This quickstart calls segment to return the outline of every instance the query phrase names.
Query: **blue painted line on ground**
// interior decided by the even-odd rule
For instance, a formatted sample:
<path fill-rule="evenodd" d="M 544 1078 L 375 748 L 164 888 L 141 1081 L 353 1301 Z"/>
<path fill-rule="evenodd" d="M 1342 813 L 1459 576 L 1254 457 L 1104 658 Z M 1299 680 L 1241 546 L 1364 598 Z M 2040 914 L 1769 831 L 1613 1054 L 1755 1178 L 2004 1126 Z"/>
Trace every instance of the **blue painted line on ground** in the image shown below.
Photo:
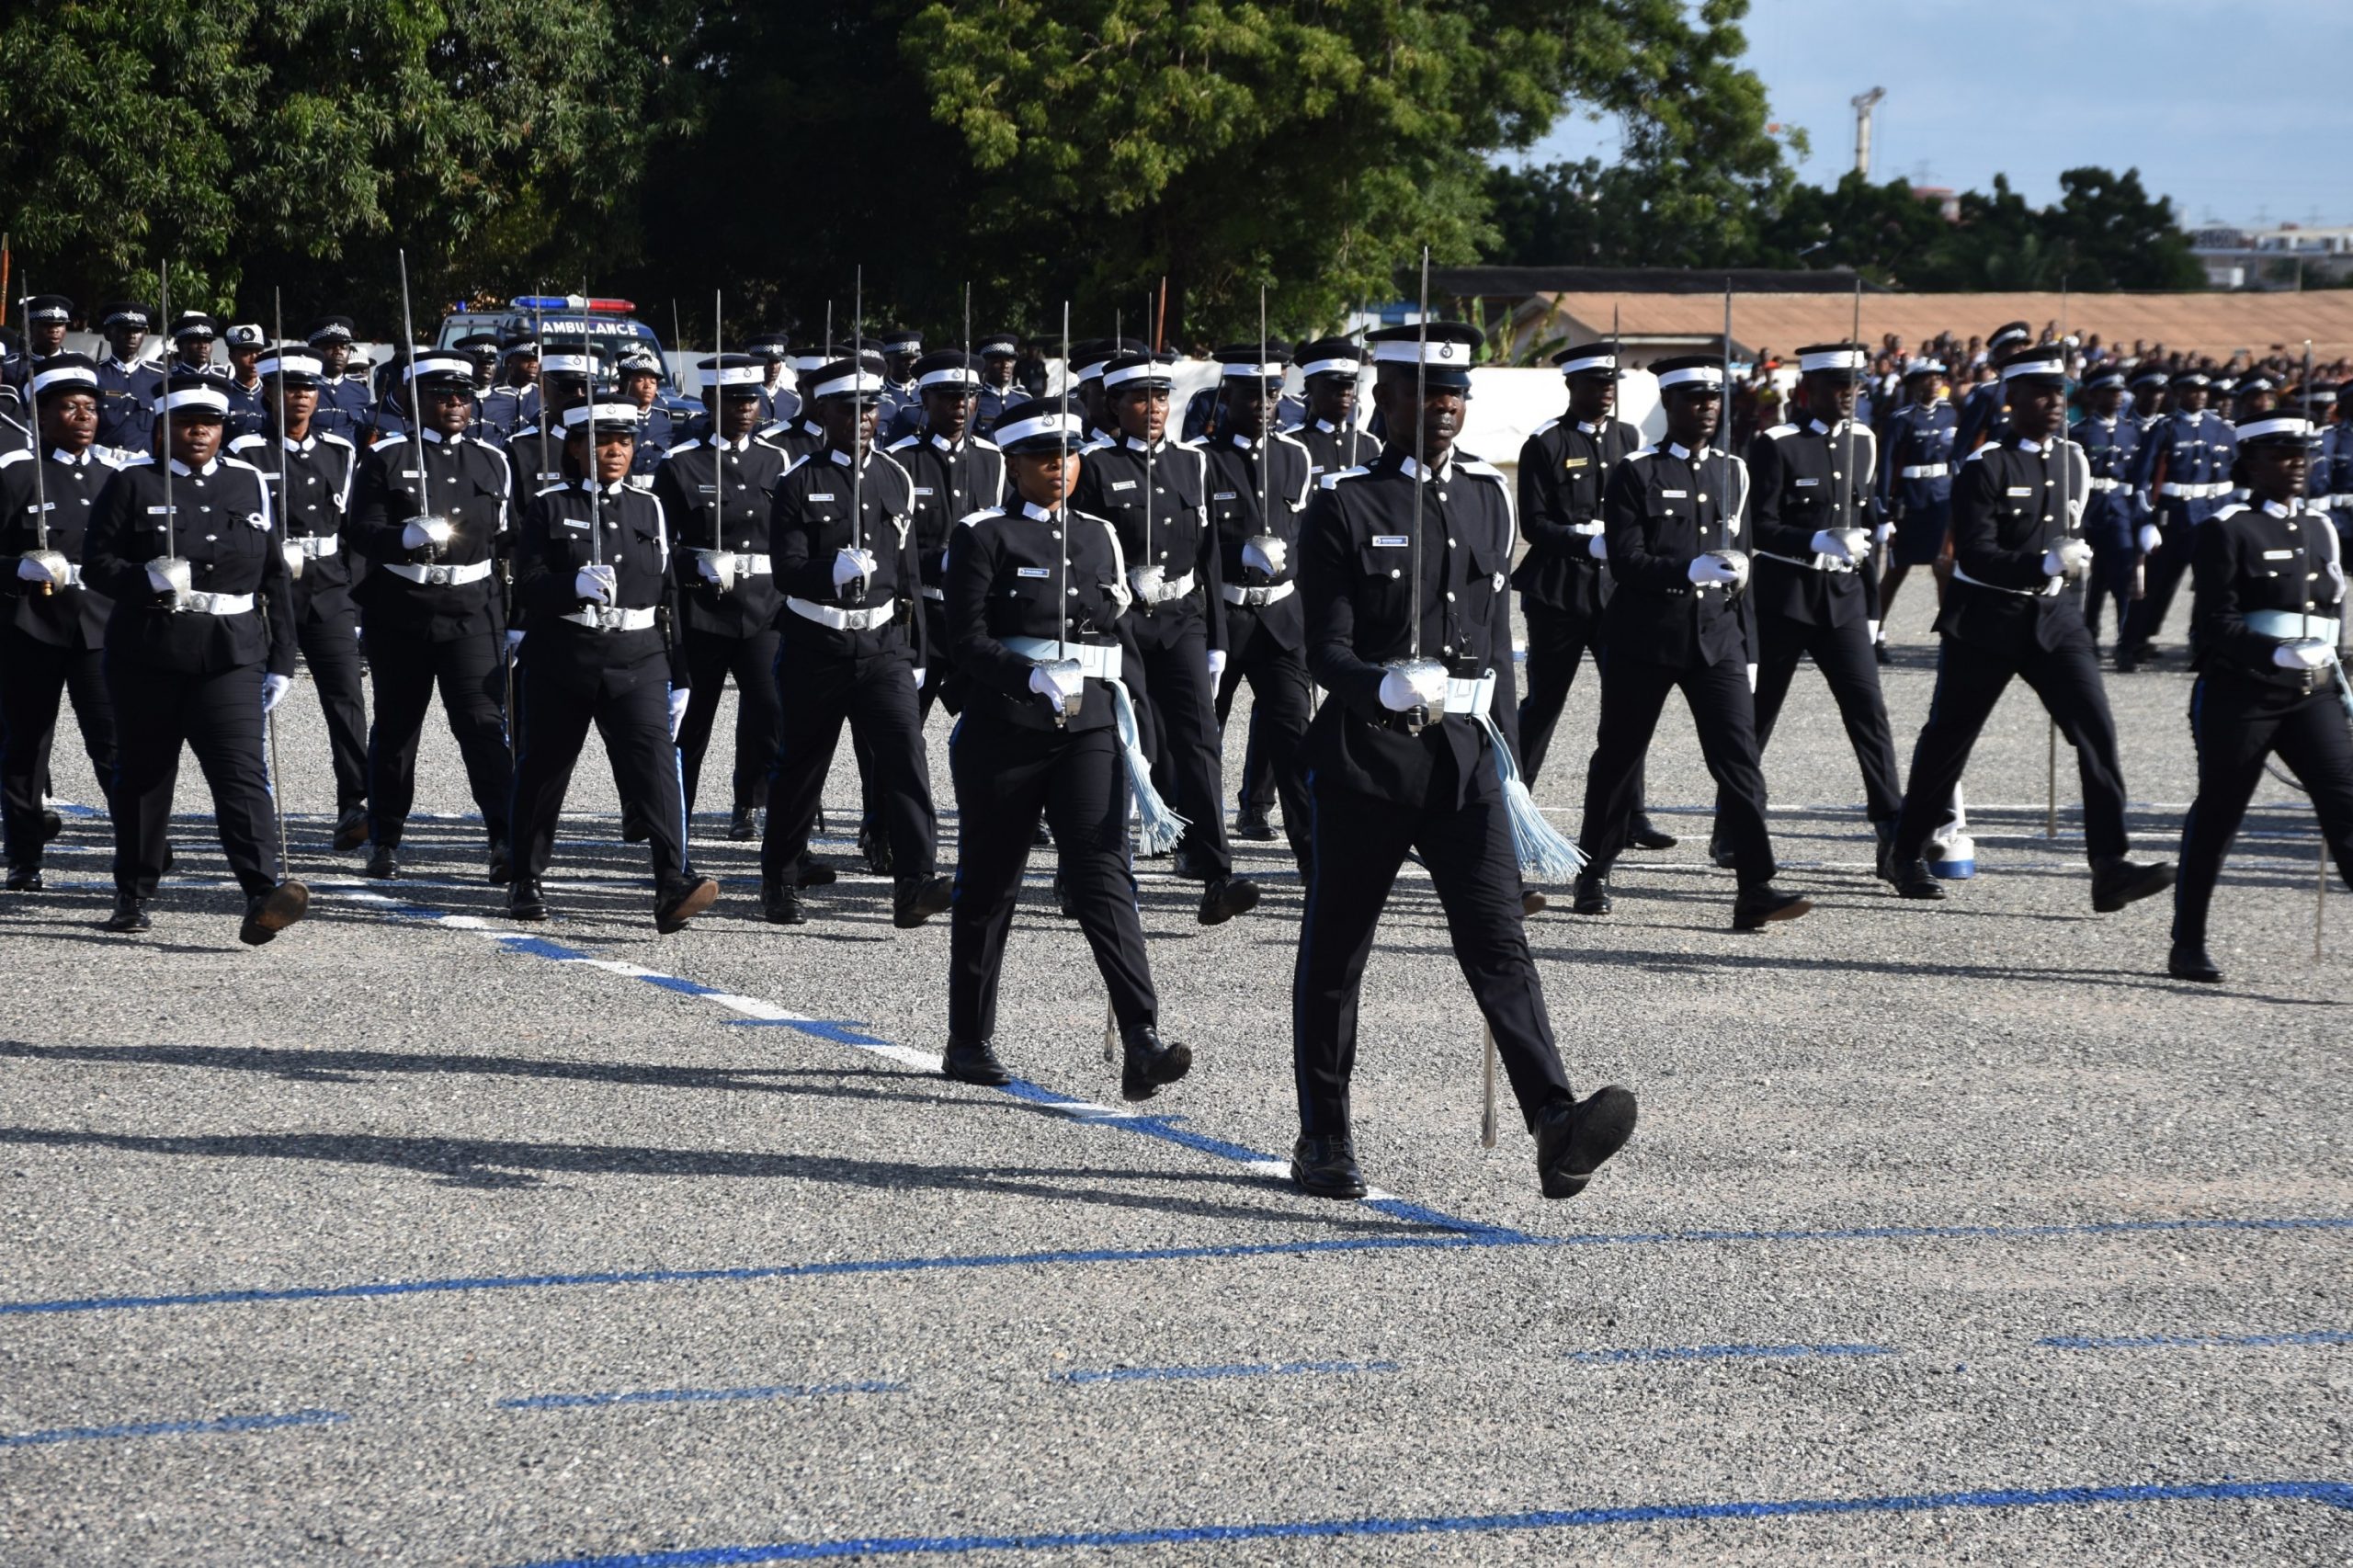
<path fill-rule="evenodd" d="M 833 1042 L 854 1045 L 881 1046 L 891 1042 L 864 1032 L 858 1024 L 850 1020 L 740 1018 L 727 1021 L 727 1027 L 759 1028 L 787 1028 Z M 726 994 L 714 991 L 711 994 Z"/>
<path fill-rule="evenodd" d="M 723 1565 L 891 1555 L 957 1555 L 986 1551 L 1072 1550 L 1227 1544 L 1250 1541 L 1511 1533 L 1680 1522 L 1745 1521 L 1784 1517 L 1894 1515 L 1955 1510 L 2280 1501 L 2353 1508 L 2353 1485 L 2327 1480 L 2163 1483 L 2033 1489 L 1996 1489 L 1868 1496 L 1655 1504 L 1475 1515 L 1439 1515 L 1029 1533 L 882 1537 L 731 1546 L 546 1560 L 523 1568 L 719 1568 Z"/>
<path fill-rule="evenodd" d="M 1346 1374 L 1396 1371 L 1400 1369 L 1394 1361 L 1299 1361 L 1258 1364 L 1242 1363 L 1218 1365 L 1082 1369 L 1057 1374 L 1054 1381 L 1076 1384 L 1209 1380 L 1310 1374 Z"/>
<path fill-rule="evenodd" d="M 2353 1345 L 2353 1331 L 2306 1331 L 2262 1334 L 2113 1336 L 2052 1335 L 2036 1340 L 2040 1346 L 2073 1349 L 2212 1348 Z"/>
<path fill-rule="evenodd" d="M 1569 1352 L 1565 1358 L 1582 1364 L 1684 1362 L 1728 1359 L 1762 1359 L 1895 1356 L 1893 1348 L 1873 1344 L 1735 1344 L 1679 1346 L 1629 1347 Z"/>
<path fill-rule="evenodd" d="M 350 1418 L 339 1412 L 313 1409 L 285 1414 L 232 1415 L 202 1419 L 69 1427 L 0 1436 L 0 1449 L 24 1448 L 74 1441 L 119 1439 L 177 1435 L 250 1432 L 293 1426 L 339 1424 Z"/>
<path fill-rule="evenodd" d="M 541 1395 L 497 1401 L 496 1408 L 513 1410 L 561 1409 L 677 1403 L 718 1403 L 814 1397 L 856 1393 L 898 1392 L 906 1390 L 904 1381 L 860 1381 L 813 1385 L 778 1385 L 729 1388 L 694 1388 Z"/>

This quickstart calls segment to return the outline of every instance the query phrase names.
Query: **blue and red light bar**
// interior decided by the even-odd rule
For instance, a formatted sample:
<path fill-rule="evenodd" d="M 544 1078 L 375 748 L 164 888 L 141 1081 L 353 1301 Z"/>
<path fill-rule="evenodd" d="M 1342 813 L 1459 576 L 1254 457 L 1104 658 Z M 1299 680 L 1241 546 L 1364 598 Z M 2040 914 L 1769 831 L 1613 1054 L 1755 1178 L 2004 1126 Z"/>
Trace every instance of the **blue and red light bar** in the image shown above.
<path fill-rule="evenodd" d="M 632 301 L 620 299 L 569 295 L 565 296 L 531 296 L 517 297 L 510 301 L 510 308 L 522 312 L 537 311 L 543 312 L 567 311 L 608 314 L 632 314 L 636 308 Z"/>

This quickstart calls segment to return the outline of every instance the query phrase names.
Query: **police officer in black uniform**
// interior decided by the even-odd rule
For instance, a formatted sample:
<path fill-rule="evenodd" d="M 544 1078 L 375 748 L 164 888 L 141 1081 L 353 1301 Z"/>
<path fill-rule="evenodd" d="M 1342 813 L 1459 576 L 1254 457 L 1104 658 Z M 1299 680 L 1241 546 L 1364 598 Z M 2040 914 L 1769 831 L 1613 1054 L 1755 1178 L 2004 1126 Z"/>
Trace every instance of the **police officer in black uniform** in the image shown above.
<path fill-rule="evenodd" d="M 39 361 L 64 351 L 64 339 L 74 311 L 73 301 L 63 294 L 46 293 L 28 296 L 21 302 L 22 319 L 28 329 L 28 340 L 20 351 L 0 351 L 0 410 L 12 400 L 17 406 L 6 411 L 21 421 L 29 421 L 32 398 L 29 389 L 30 375 Z"/>
<path fill-rule="evenodd" d="M 924 620 L 912 610 L 922 581 L 913 527 L 913 483 L 905 470 L 873 447 L 882 378 L 859 356 L 813 371 L 805 392 L 825 429 L 825 447 L 798 460 L 775 484 L 770 531 L 779 589 L 786 596 L 777 673 L 782 723 L 769 785 L 770 807 L 762 846 L 763 912 L 771 924 L 800 925 L 808 920 L 791 869 L 804 858 L 843 723 L 865 738 L 891 851 L 894 926 L 911 929 L 949 908 L 951 881 L 935 874 L 937 828 L 917 698 L 926 678 Z"/>
<path fill-rule="evenodd" d="M 929 672 L 921 692 L 921 710 L 926 718 L 935 701 L 945 701 L 951 715 L 961 711 L 963 697 L 953 662 L 952 638 L 946 619 L 944 576 L 946 551 L 953 532 L 966 516 L 1000 506 L 1006 494 L 1006 460 L 996 445 L 974 433 L 975 415 L 983 392 L 978 358 L 959 350 L 938 350 L 919 358 L 913 370 L 920 391 L 923 419 L 920 429 L 888 447 L 889 454 L 908 472 L 913 484 L 915 528 L 922 571 L 921 605 Z"/>
<path fill-rule="evenodd" d="M 645 824 L 655 885 L 655 926 L 663 934 L 679 931 L 717 899 L 718 883 L 688 868 L 676 732 L 688 699 L 684 649 L 670 634 L 676 596 L 667 528 L 660 501 L 628 483 L 639 411 L 627 402 L 600 402 L 563 412 L 565 482 L 544 489 L 526 506 L 517 532 L 516 596 L 528 633 L 521 671 L 521 743 L 514 777 L 514 874 L 506 913 L 518 921 L 544 920 L 549 913 L 541 887 L 572 774 L 593 722 L 604 742 L 620 797 Z"/>
<path fill-rule="evenodd" d="M 1360 427 L 1357 419 L 1358 381 L 1364 352 L 1347 338 L 1335 337 L 1312 341 L 1300 347 L 1296 354 L 1302 376 L 1305 417 L 1291 433 L 1309 449 L 1313 472 L 1319 483 L 1324 475 L 1368 464 L 1380 454 L 1381 443 Z"/>
<path fill-rule="evenodd" d="M 369 565 L 354 594 L 365 618 L 365 648 L 376 706 L 368 745 L 369 877 L 392 878 L 415 793 L 415 759 L 423 724 L 437 687 L 487 834 L 490 881 L 502 885 L 511 880 L 509 817 L 513 788 L 501 636 L 506 630 L 497 563 L 509 551 L 513 479 L 509 458 L 494 445 L 470 434 L 475 399 L 470 369 L 451 357 L 420 358 L 413 391 L 424 415 L 416 437 L 390 437 L 361 456 L 345 536 Z"/>
<path fill-rule="evenodd" d="M 640 421 L 631 481 L 640 489 L 650 489 L 661 460 L 685 437 L 671 407 L 663 397 L 661 359 L 653 350 L 640 344 L 624 348 L 615 361 L 620 398 L 639 408 Z"/>
<path fill-rule="evenodd" d="M 2125 369 L 2113 364 L 2089 372 L 2083 381 L 2082 392 L 2088 413 L 2072 427 L 2071 437 L 2085 450 L 2091 476 L 2083 532 L 2095 553 L 2086 585 L 2086 620 L 2097 648 L 2104 608 L 2112 605 L 2120 631 L 2130 611 L 2139 502 L 2131 483 L 2142 429 L 2129 415 Z"/>
<path fill-rule="evenodd" d="M 497 384 L 491 385 L 479 400 L 478 416 L 483 437 L 504 446 L 514 430 L 527 425 L 536 394 L 540 353 L 539 341 L 526 329 L 516 329 L 502 340 Z"/>
<path fill-rule="evenodd" d="M 2007 436 L 2003 382 L 1994 379 L 1972 385 L 1956 410 L 1954 461 L 1965 460 L 1969 453 L 1990 441 L 1998 441 Z M 1996 328 L 1988 339 L 1985 351 L 1989 361 L 1998 368 L 2008 355 L 2033 343 L 2034 331 L 2026 321 L 2013 321 Z"/>
<path fill-rule="evenodd" d="M 800 411 L 800 400 L 793 389 L 784 383 L 783 375 L 790 361 L 789 335 L 779 332 L 754 335 L 745 341 L 743 350 L 757 358 L 762 368 L 759 394 L 761 425 L 795 418 Z"/>
<path fill-rule="evenodd" d="M 1145 710 L 1155 773 L 1175 809 L 1190 824 L 1177 851 L 1177 870 L 1206 882 L 1197 916 L 1202 925 L 1218 925 L 1256 906 L 1260 892 L 1250 879 L 1234 876 L 1224 827 L 1214 693 L 1226 661 L 1222 560 L 1217 533 L 1208 516 L 1207 460 L 1199 450 L 1165 439 L 1173 357 L 1140 351 L 1116 355 L 1103 366 L 1104 409 L 1120 426 L 1120 436 L 1086 446 L 1073 505 L 1078 511 L 1109 518 L 1119 531 L 1134 602 L 1122 628 L 1135 655 L 1126 682 Z"/>
<path fill-rule="evenodd" d="M 1311 667 L 1331 695 L 1311 725 L 1303 749 L 1313 802 L 1313 845 L 1294 978 L 1293 1050 L 1302 1130 L 1290 1164 L 1294 1183 L 1313 1196 L 1352 1199 L 1366 1193 L 1348 1120 L 1358 994 L 1382 907 L 1407 852 L 1418 851 L 1445 910 L 1456 956 L 1488 1026 L 1537 1148 L 1540 1187 L 1548 1199 L 1574 1196 L 1632 1131 L 1634 1096 L 1615 1085 L 1576 1102 L 1559 1057 L 1524 933 L 1514 842 L 1493 747 L 1511 744 L 1516 714 L 1506 574 L 1516 540 L 1508 487 L 1498 471 L 1453 449 L 1466 409 L 1477 328 L 1438 322 L 1370 335 L 1380 373 L 1375 396 L 1392 441 L 1370 468 L 1326 477 L 1305 518 L 1300 561 Z"/>
<path fill-rule="evenodd" d="M 972 349 L 978 358 L 982 380 L 972 420 L 972 434 L 989 437 L 1007 406 L 1026 396 L 1014 380 L 1020 351 L 1019 335 L 1009 332 L 991 332 L 978 338 Z"/>
<path fill-rule="evenodd" d="M 775 395 L 776 417 L 756 433 L 756 438 L 775 448 L 790 461 L 824 448 L 826 435 L 809 399 L 799 390 L 788 389 Z M 793 355 L 789 361 L 796 376 L 796 387 L 806 387 L 831 360 L 824 354 Z M 880 355 L 869 350 L 862 356 L 879 370 Z"/>
<path fill-rule="evenodd" d="M 1311 850 L 1308 799 L 1297 752 L 1311 718 L 1311 684 L 1306 666 L 1303 617 L 1296 576 L 1302 519 L 1314 488 L 1312 458 L 1303 442 L 1271 428 L 1290 351 L 1285 343 L 1228 345 L 1215 352 L 1222 367 L 1217 434 L 1203 448 L 1208 461 L 1211 518 L 1217 534 L 1228 656 L 1217 687 L 1216 718 L 1222 732 L 1237 692 L 1246 678 L 1253 697 L 1245 756 L 1263 765 L 1283 803 L 1284 827 L 1293 856 L 1304 868 Z M 1251 812 L 1246 762 L 1236 822 Z"/>
<path fill-rule="evenodd" d="M 2250 492 L 2247 502 L 2229 505 L 2198 526 L 2192 549 L 2192 665 L 2199 673 L 2188 711 L 2199 759 L 2199 790 L 2184 824 L 2168 972 L 2175 978 L 2216 984 L 2223 976 L 2206 948 L 2208 913 L 2220 869 L 2269 756 L 2278 755 L 2308 796 L 2343 881 L 2353 887 L 2353 694 L 2341 664 L 2347 573 L 2331 519 L 2304 498 L 2316 430 L 2301 411 L 2274 411 L 2237 426 L 2236 477 Z"/>
<path fill-rule="evenodd" d="M 995 428 L 1009 470 L 1008 506 L 975 512 L 951 540 L 946 567 L 947 611 L 968 700 L 950 741 L 950 766 L 959 808 L 959 852 L 951 925 L 947 1077 L 995 1085 L 1011 1077 L 995 1050 L 997 996 L 1006 936 L 1040 812 L 1051 823 L 1067 905 L 1086 936 L 1123 1044 L 1122 1093 L 1142 1099 L 1189 1072 L 1190 1047 L 1164 1040 L 1128 859 L 1128 816 L 1141 756 L 1122 755 L 1117 710 L 1134 705 L 1119 684 L 1125 658 L 1117 626 L 1130 600 L 1125 554 L 1109 522 L 1070 508 L 1086 424 L 1078 411 L 1061 400 L 1024 400 L 1007 405 Z"/>
<path fill-rule="evenodd" d="M 258 364 L 265 421 L 263 431 L 230 441 L 229 454 L 253 465 L 269 484 L 288 568 L 298 645 L 314 682 L 325 722 L 335 785 L 337 817 L 331 840 L 338 852 L 358 848 L 368 837 L 367 727 L 357 608 L 351 597 L 353 558 L 345 552 L 342 535 L 358 456 L 352 442 L 312 429 L 322 368 L 314 356 L 288 346 Z M 282 434 L 277 425 L 281 406 L 286 419 Z"/>
<path fill-rule="evenodd" d="M 267 392 L 257 366 L 271 346 L 258 324 L 232 324 L 223 335 L 228 357 L 227 389 L 232 403 L 227 435 L 233 448 L 237 441 L 267 429 L 269 418 Z"/>
<path fill-rule="evenodd" d="M 1876 440 L 1853 414 L 1857 389 L 1869 358 L 1860 344 L 1807 346 L 1797 350 L 1806 408 L 1790 423 L 1770 427 L 1752 438 L 1747 460 L 1755 559 L 1748 600 L 1756 623 L 1759 657 L 1754 703 L 1757 752 L 1767 748 L 1800 660 L 1809 657 L 1829 685 L 1862 775 L 1867 812 L 1881 852 L 1892 839 L 1902 797 L 1897 764 L 1873 650 L 1869 571 L 1875 515 Z"/>
<path fill-rule="evenodd" d="M 327 315 L 312 324 L 304 337 L 322 365 L 319 402 L 313 421 L 321 434 L 335 434 L 358 445 L 373 401 L 366 375 L 348 373 L 353 357 L 354 324 L 349 316 Z"/>
<path fill-rule="evenodd" d="M 2143 499 L 2143 519 L 2137 533 L 2143 592 L 2130 603 L 2115 652 L 2118 673 L 2131 673 L 2154 656 L 2152 644 L 2188 565 L 2195 528 L 2225 504 L 2232 488 L 2228 477 L 2235 449 L 2230 425 L 2206 406 L 2212 380 L 2203 371 L 2185 370 L 2172 379 L 2173 413 L 2143 434 L 2132 476 Z"/>
<path fill-rule="evenodd" d="M 751 437 L 762 416 L 762 362 L 753 354 L 730 354 L 699 362 L 704 394 L 719 430 L 673 448 L 654 475 L 654 491 L 670 528 L 690 695 L 678 736 L 686 812 L 690 823 L 701 769 L 726 684 L 732 675 L 738 695 L 728 837 L 746 842 L 758 835 L 756 813 L 767 802 L 767 781 L 780 725 L 776 673 L 781 601 L 773 569 L 770 527 L 774 486 L 787 465 L 782 454 Z"/>
<path fill-rule="evenodd" d="M 1684 356 L 1654 362 L 1666 423 L 1665 438 L 1618 463 L 1604 493 L 1603 520 L 1614 589 L 1604 609 L 1601 710 L 1595 750 L 1587 773 L 1580 847 L 1588 862 L 1574 891 L 1576 914 L 1607 914 L 1612 905 L 1607 878 L 1622 846 L 1643 759 L 1668 694 L 1680 687 L 1689 706 L 1708 768 L 1719 787 L 1717 835 L 1733 854 L 1739 882 L 1733 928 L 1750 930 L 1807 914 L 1811 901 L 1772 887 L 1775 861 L 1765 818 L 1766 790 L 1757 758 L 1750 655 L 1752 623 L 1743 595 L 1750 577 L 1750 475 L 1741 459 L 1708 445 L 1720 427 L 1724 389 L 1722 363 L 1713 357 Z"/>
<path fill-rule="evenodd" d="M 43 846 L 59 830 L 59 821 L 42 805 L 61 700 L 70 694 L 84 744 L 101 790 L 111 791 L 116 764 L 116 724 L 102 667 L 105 628 L 113 608 L 109 598 L 83 582 L 79 563 L 96 501 L 120 462 L 94 443 L 100 401 L 96 365 L 85 355 L 53 352 L 32 369 L 25 389 L 39 424 L 40 448 L 0 455 L 0 554 L 15 559 L 15 568 L 0 589 L 0 835 L 5 837 L 8 891 L 40 891 Z"/>
<path fill-rule="evenodd" d="M 160 394 L 163 374 L 141 355 L 152 319 L 146 307 L 129 301 L 115 301 L 102 308 L 100 327 L 108 347 L 97 362 L 100 395 L 100 417 L 97 445 L 146 456 L 150 452 L 153 401 Z"/>
<path fill-rule="evenodd" d="M 922 390 L 915 366 L 923 354 L 922 334 L 905 327 L 891 327 L 880 335 L 879 346 L 884 360 L 884 384 L 879 407 L 877 441 L 885 448 L 915 431 L 923 422 Z"/>
<path fill-rule="evenodd" d="M 150 929 L 148 904 L 166 867 L 171 804 L 183 745 L 194 751 L 210 789 L 220 842 L 248 902 L 238 937 L 248 945 L 265 944 L 307 912 L 308 889 L 285 876 L 278 847 L 265 756 L 265 717 L 290 687 L 296 647 L 287 569 L 266 483 L 256 469 L 219 453 L 228 401 L 218 379 L 180 370 L 167 379 L 153 410 L 164 454 L 124 466 L 100 494 L 84 540 L 84 580 L 114 602 L 106 631 L 105 674 L 117 717 L 118 758 L 113 798 L 116 906 L 103 928 L 121 933 Z"/>
<path fill-rule="evenodd" d="M 2077 528 L 2089 491 L 2089 468 L 2080 449 L 2064 438 L 2066 386 L 2063 349 L 2052 344 L 2013 351 L 2002 364 L 2008 433 L 1970 454 L 1956 486 L 1953 528 L 1955 569 L 1937 626 L 1942 639 L 1935 695 L 1915 750 L 1889 865 L 1898 891 L 1906 899 L 1941 900 L 1944 891 L 1919 856 L 1960 778 L 1977 734 L 2013 676 L 2027 680 L 2078 756 L 2095 910 L 2109 913 L 2172 885 L 2173 866 L 2128 860 L 2124 790 L 2114 727 L 2075 582 L 2087 574 L 2092 553 Z"/>
<path fill-rule="evenodd" d="M 543 342 L 539 358 L 540 385 L 528 390 L 523 406 L 524 422 L 511 430 L 503 444 L 516 473 L 517 493 L 531 493 L 567 482 L 561 460 L 565 436 L 563 415 L 590 403 L 598 369 L 597 358 L 585 342 L 571 340 Z"/>

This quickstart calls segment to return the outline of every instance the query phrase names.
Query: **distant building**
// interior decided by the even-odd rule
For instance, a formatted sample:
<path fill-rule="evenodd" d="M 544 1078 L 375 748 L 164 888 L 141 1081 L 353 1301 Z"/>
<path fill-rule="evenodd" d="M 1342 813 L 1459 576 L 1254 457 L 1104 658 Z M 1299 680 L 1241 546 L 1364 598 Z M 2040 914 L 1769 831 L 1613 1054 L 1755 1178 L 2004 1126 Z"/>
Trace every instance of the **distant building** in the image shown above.
<path fill-rule="evenodd" d="M 2353 226 L 2314 227 L 2288 223 L 2270 228 L 2246 230 L 2230 227 L 2207 227 L 2192 233 L 2192 250 L 2205 267 L 2209 286 L 2219 289 L 2291 290 L 2313 283 L 2339 279 L 2353 272 Z"/>

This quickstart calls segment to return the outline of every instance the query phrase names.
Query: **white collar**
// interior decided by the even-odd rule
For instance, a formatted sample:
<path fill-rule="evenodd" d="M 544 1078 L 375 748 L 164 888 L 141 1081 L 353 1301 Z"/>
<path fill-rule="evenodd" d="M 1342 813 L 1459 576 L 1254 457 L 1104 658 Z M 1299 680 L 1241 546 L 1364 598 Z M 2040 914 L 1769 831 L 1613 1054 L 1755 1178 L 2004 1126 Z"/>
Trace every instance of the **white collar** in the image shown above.
<path fill-rule="evenodd" d="M 2290 505 L 2267 499 L 2260 503 L 2262 509 L 2271 516 L 2278 517 L 2290 517 L 2296 515 L 2299 508 Z"/>
<path fill-rule="evenodd" d="M 1712 449 L 1704 447 L 1697 449 L 1688 449 L 1671 440 L 1662 440 L 1660 449 L 1668 455 L 1688 461 L 1695 461 L 1711 455 Z"/>
<path fill-rule="evenodd" d="M 1230 439 L 1233 446 L 1244 451 L 1252 451 L 1256 449 L 1258 442 L 1238 432 L 1230 434 Z"/>
<path fill-rule="evenodd" d="M 2043 446 L 2035 439 L 2019 436 L 2016 437 L 2018 450 L 2039 455 L 2044 451 Z"/>
<path fill-rule="evenodd" d="M 1314 426 L 1317 430 L 1324 433 L 1336 433 L 1338 428 L 1329 421 L 1319 416 L 1314 421 Z"/>
<path fill-rule="evenodd" d="M 955 454 L 966 449 L 971 444 L 969 436 L 961 441 L 954 441 L 935 432 L 926 432 L 928 442 L 936 449 L 951 454 Z"/>
<path fill-rule="evenodd" d="M 1602 427 L 1597 424 L 1582 420 L 1573 420 L 1574 427 L 1583 433 L 1589 435 L 1597 435 L 1600 433 Z"/>
<path fill-rule="evenodd" d="M 313 431 L 298 441 L 294 438 L 281 435 L 279 438 L 282 446 L 286 450 L 304 453 L 308 453 L 318 445 L 319 436 Z"/>
<path fill-rule="evenodd" d="M 420 438 L 433 441 L 438 444 L 459 445 L 463 443 L 469 438 L 463 431 L 449 437 L 435 429 L 424 428 L 415 432 Z"/>
<path fill-rule="evenodd" d="M 1141 438 L 1122 434 L 1121 439 L 1125 447 L 1131 450 L 1156 455 L 1166 449 L 1170 444 L 1165 435 L 1157 444 L 1148 444 Z"/>
<path fill-rule="evenodd" d="M 852 467 L 850 456 L 837 449 L 834 449 L 829 446 L 825 450 L 827 455 L 834 463 L 842 467 Z M 873 449 L 870 448 L 863 461 L 857 465 L 860 472 L 872 464 L 874 455 Z"/>
<path fill-rule="evenodd" d="M 1030 520 L 1052 523 L 1060 520 L 1060 513 L 1054 510 L 1042 507 L 1024 500 L 1021 508 L 1021 515 Z"/>
<path fill-rule="evenodd" d="M 172 472 L 178 475 L 187 476 L 192 473 L 208 478 L 218 470 L 222 460 L 217 454 L 202 469 L 192 471 L 179 460 L 176 458 L 171 459 L 169 465 Z"/>
<path fill-rule="evenodd" d="M 1420 478 L 1427 476 L 1441 483 L 1451 482 L 1454 467 L 1454 454 L 1450 447 L 1448 452 L 1435 471 L 1427 470 L 1415 458 L 1408 456 L 1403 459 L 1400 471 L 1408 477 Z"/>
<path fill-rule="evenodd" d="M 608 496 L 617 496 L 630 489 L 626 478 L 601 486 L 601 494 Z M 585 494 L 593 489 L 590 480 L 585 477 L 570 483 Z"/>
<path fill-rule="evenodd" d="M 51 460 L 64 466 L 78 467 L 87 466 L 95 459 L 96 446 L 77 455 L 69 454 L 63 449 L 51 449 L 49 455 Z"/>
<path fill-rule="evenodd" d="M 742 452 L 747 450 L 752 438 L 749 434 L 731 440 L 714 432 L 705 438 L 714 450 L 722 449 L 732 452 Z"/>

